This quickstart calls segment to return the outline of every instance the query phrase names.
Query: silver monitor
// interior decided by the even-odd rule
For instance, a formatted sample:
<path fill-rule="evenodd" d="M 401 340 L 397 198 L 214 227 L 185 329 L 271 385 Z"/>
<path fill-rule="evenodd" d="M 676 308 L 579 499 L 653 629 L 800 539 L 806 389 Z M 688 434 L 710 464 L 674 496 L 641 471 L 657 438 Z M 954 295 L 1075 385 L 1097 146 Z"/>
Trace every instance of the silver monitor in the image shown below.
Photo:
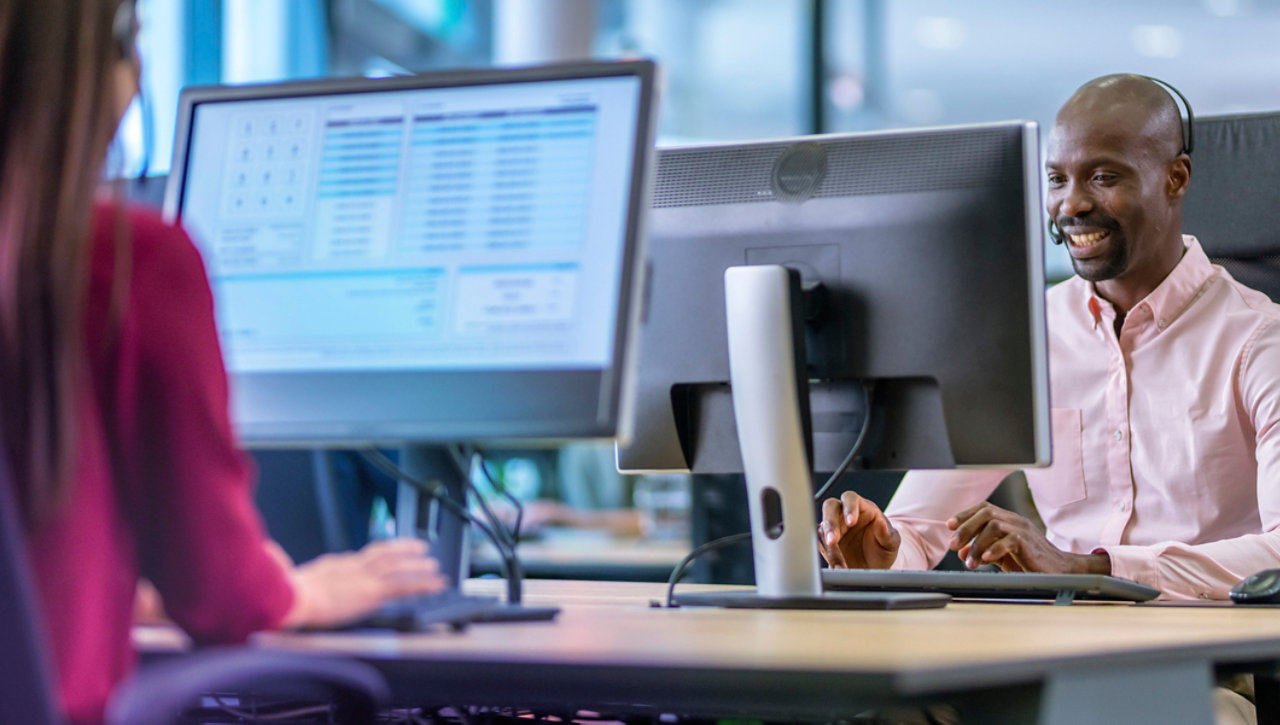
<path fill-rule="evenodd" d="M 619 432 L 630 326 L 641 224 L 647 201 L 646 158 L 651 148 L 652 65 L 636 62 L 447 73 L 388 79 L 330 80 L 262 86 L 189 89 L 182 94 L 175 158 L 166 197 L 166 215 L 186 226 L 206 255 L 228 371 L 233 379 L 233 416 L 239 434 L 249 444 L 543 439 L 614 436 Z"/>

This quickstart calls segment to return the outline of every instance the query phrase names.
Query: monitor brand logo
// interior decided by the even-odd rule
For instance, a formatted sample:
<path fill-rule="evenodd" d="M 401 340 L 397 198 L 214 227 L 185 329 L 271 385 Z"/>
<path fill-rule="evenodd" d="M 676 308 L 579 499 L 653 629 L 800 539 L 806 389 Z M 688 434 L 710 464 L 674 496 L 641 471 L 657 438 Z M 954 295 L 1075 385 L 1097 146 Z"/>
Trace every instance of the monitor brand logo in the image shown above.
<path fill-rule="evenodd" d="M 811 198 L 820 186 L 827 172 L 827 157 L 825 149 L 819 143 L 805 142 L 788 147 L 778 158 L 774 164 L 771 178 L 774 195 L 779 201 L 798 203 Z"/>

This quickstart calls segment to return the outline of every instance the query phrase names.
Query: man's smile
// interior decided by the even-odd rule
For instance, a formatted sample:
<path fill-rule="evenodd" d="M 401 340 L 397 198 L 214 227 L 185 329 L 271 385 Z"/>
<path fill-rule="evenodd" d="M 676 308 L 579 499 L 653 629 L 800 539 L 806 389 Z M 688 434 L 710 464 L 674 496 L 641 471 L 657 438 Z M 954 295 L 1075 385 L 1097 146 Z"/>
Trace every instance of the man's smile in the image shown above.
<path fill-rule="evenodd" d="M 1061 226 L 1063 236 L 1067 242 L 1069 252 L 1074 259 L 1086 259 L 1101 255 L 1114 245 L 1107 243 L 1113 241 L 1113 229 L 1104 226 L 1094 225 Z"/>
<path fill-rule="evenodd" d="M 1088 248 L 1096 245 L 1109 235 L 1109 232 L 1093 232 L 1085 234 L 1076 234 L 1068 235 L 1071 245 L 1078 248 Z"/>

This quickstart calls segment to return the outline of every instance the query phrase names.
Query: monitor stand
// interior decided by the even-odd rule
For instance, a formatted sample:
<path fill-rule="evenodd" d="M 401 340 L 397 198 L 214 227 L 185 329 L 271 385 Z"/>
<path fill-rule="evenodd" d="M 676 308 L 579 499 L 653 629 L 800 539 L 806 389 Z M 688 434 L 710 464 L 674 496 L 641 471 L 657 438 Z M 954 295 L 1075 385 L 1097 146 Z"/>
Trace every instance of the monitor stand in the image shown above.
<path fill-rule="evenodd" d="M 889 609 L 942 607 L 950 600 L 944 593 L 823 592 L 819 572 L 815 509 L 811 494 L 808 399 L 808 387 L 803 346 L 802 292 L 799 273 L 784 266 L 733 266 L 725 272 L 726 303 L 731 389 L 746 483 L 757 589 L 753 592 L 729 594 L 687 594 L 674 597 L 676 604 L 761 608 L 812 609 Z"/>
<path fill-rule="evenodd" d="M 431 555 L 436 558 L 451 587 L 458 589 L 470 573 L 470 522 L 458 514 L 467 512 L 468 473 L 461 468 L 446 445 L 409 444 L 401 447 L 399 467 L 410 480 L 438 488 L 438 495 L 433 495 L 406 481 L 398 482 L 396 510 L 397 535 L 422 538 L 428 542 Z M 503 558 L 507 576 L 507 599 L 470 617 L 469 622 L 532 621 L 553 619 L 560 610 L 555 607 L 530 607 L 522 605 L 522 584 L 523 572 L 515 552 L 496 542 L 496 547 Z M 452 506 L 442 503 L 441 496 L 453 502 Z"/>

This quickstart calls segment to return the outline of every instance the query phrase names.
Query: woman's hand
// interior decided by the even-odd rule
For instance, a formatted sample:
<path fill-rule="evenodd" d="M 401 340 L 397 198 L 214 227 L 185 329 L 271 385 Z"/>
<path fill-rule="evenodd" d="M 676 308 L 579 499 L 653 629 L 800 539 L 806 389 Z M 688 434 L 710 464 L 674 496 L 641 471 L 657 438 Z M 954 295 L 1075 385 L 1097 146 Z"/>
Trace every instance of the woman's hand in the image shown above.
<path fill-rule="evenodd" d="M 289 568 L 295 594 L 294 603 L 282 626 L 292 628 L 303 627 L 326 628 L 340 626 L 362 617 L 389 600 L 405 596 L 435 593 L 443 590 L 448 583 L 438 570 L 438 563 L 428 555 L 427 545 L 424 541 L 404 538 L 373 542 L 359 551 L 324 555 L 302 565 Z"/>

